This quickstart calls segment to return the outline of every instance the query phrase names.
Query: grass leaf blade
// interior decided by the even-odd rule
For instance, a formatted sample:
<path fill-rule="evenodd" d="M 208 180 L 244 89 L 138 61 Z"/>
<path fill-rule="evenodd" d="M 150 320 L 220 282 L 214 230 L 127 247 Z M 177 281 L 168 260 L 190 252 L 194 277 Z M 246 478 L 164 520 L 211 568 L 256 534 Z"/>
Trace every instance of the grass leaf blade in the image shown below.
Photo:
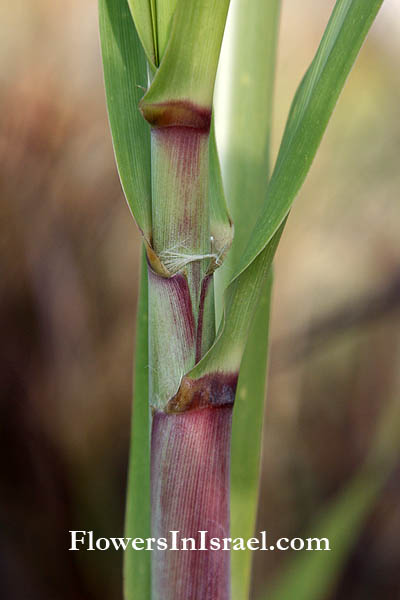
<path fill-rule="evenodd" d="M 99 0 L 99 10 L 100 32 L 108 113 L 115 155 L 122 186 L 129 206 L 147 241 L 151 239 L 151 190 L 150 167 L 150 134 L 148 125 L 142 118 L 137 107 L 147 82 L 146 62 L 143 50 L 126 0 Z"/>
<path fill-rule="evenodd" d="M 268 186 L 266 199 L 236 273 L 225 294 L 225 313 L 215 342 L 209 351 L 189 374 L 188 378 L 196 378 L 215 371 L 233 371 L 238 370 L 246 343 L 252 316 L 257 307 L 262 287 L 262 277 L 266 277 L 284 227 L 291 204 L 309 169 L 338 97 L 353 63 L 383 0 L 338 0 L 316 55 L 296 94 L 289 118 L 289 133 L 285 133 L 283 139 L 289 140 L 287 148 L 283 140 L 277 162 Z M 304 94 L 308 97 L 305 108 L 298 110 Z M 310 93 L 308 86 L 309 74 L 315 82 Z M 296 125 L 297 114 L 300 120 Z M 327 38 L 330 44 L 324 43 Z"/>
<path fill-rule="evenodd" d="M 137 537 L 145 539 L 151 535 L 150 530 L 150 426 L 148 392 L 148 307 L 147 268 L 146 253 L 142 248 L 141 275 L 137 313 L 134 383 L 131 434 L 131 441 L 128 478 L 128 486 L 125 525 L 125 536 L 133 539 Z M 150 597 L 151 552 L 135 551 L 130 545 L 124 553 L 124 600 L 139 600 Z"/>
<path fill-rule="evenodd" d="M 148 60 L 152 67 L 155 67 L 157 63 L 157 36 L 155 28 L 155 19 L 152 8 L 153 0 L 127 0 L 136 28 L 139 37 Z"/>
<path fill-rule="evenodd" d="M 266 383 L 269 330 L 269 316 L 273 278 L 271 270 L 251 327 L 249 338 L 240 368 L 237 392 L 237 399 L 233 415 L 231 451 L 231 532 L 232 538 L 241 537 L 248 539 L 253 536 L 255 529 L 259 494 L 260 464 Z M 248 549 L 243 552 L 233 552 L 231 557 L 232 571 L 232 600 L 248 600 L 250 589 L 253 553 Z"/>
<path fill-rule="evenodd" d="M 266 246 L 289 212 L 291 205 L 303 182 L 310 168 L 335 105 L 364 40 L 381 5 L 384 0 L 337 0 L 336 4 L 316 54 L 297 91 L 291 109 L 275 167 L 268 187 L 267 196 L 239 266 L 238 272 L 243 271 Z"/>

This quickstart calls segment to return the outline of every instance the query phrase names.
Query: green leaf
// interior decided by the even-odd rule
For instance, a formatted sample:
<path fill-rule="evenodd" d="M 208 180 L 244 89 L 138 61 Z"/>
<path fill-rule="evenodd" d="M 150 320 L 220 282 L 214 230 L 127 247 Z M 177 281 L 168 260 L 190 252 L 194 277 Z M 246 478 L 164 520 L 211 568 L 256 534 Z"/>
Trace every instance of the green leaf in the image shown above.
<path fill-rule="evenodd" d="M 163 104 L 169 102 L 188 102 L 204 109 L 211 109 L 215 78 L 228 7 L 230 0 L 203 0 L 199 2 L 195 0 L 178 0 L 167 47 L 159 68 L 149 89 L 141 103 L 142 108 L 146 113 L 146 107 Z"/>
<path fill-rule="evenodd" d="M 151 240 L 151 190 L 150 167 L 150 136 L 149 127 L 140 114 L 138 104 L 147 81 L 146 60 L 126 0 L 99 0 L 99 9 L 100 31 L 105 83 L 108 112 L 116 160 L 123 189 L 130 208 L 147 241 Z"/>
<path fill-rule="evenodd" d="M 225 308 L 216 341 L 209 351 L 187 375 L 191 379 L 197 379 L 210 373 L 219 372 L 233 373 L 239 370 L 240 365 L 248 338 L 249 330 L 270 270 L 273 258 L 285 224 L 284 222 L 271 241 L 263 251 L 229 286 L 225 293 Z"/>
<path fill-rule="evenodd" d="M 169 277 L 159 275 L 149 268 L 148 276 L 149 354 L 149 392 L 152 409 L 163 410 L 170 399 L 175 393 L 183 373 L 195 363 L 196 347 L 196 335 L 195 318 L 193 313 L 190 289 L 188 279 L 181 272 Z M 173 360 L 165 360 L 166 349 Z"/>
<path fill-rule="evenodd" d="M 224 88 L 224 105 L 220 108 L 228 113 L 228 123 L 225 138 L 226 151 L 223 156 L 223 172 L 228 201 L 235 225 L 234 241 L 222 268 L 215 272 L 217 290 L 227 284 L 231 273 L 236 271 L 247 240 L 266 195 L 269 167 L 269 156 L 274 72 L 279 21 L 279 0 L 249 3 L 245 0 L 232 0 L 230 10 L 232 14 L 233 55 L 231 59 L 234 64 L 228 86 Z M 261 441 L 264 412 L 270 301 L 272 284 L 272 270 L 262 287 L 260 300 L 250 331 L 240 368 L 233 418 L 231 453 L 231 536 L 247 539 L 254 535 L 258 502 Z M 253 552 L 247 551 L 232 553 L 232 600 L 244 600 L 249 598 Z M 216 109 L 216 119 L 219 114 L 217 96 Z"/>
<path fill-rule="evenodd" d="M 225 314 L 215 344 L 188 376 L 193 379 L 214 371 L 235 371 L 240 364 L 252 317 L 254 313 L 292 201 L 307 173 L 342 86 L 381 2 L 363 2 L 364 13 L 359 2 L 343 2 L 339 0 L 316 56 L 295 97 L 277 163 L 268 190 L 261 218 L 256 224 L 246 254 L 247 260 L 240 259 L 239 275 L 235 277 L 226 292 Z M 248 594 L 250 571 L 250 559 L 232 557 L 233 592 L 238 600 L 244 600 Z M 248 426 L 252 415 L 243 415 L 243 425 L 239 424 L 235 414 L 237 431 L 234 421 L 233 448 L 233 467 L 241 459 L 240 450 L 242 436 L 247 440 L 257 438 L 257 417 L 261 412 L 256 407 L 253 419 L 253 429 Z M 232 471 L 232 537 L 239 536 L 241 502 L 240 489 L 243 472 Z M 244 386 L 241 382 L 238 386 L 236 408 L 238 412 L 245 402 L 239 400 Z M 249 375 L 246 381 L 251 381 L 250 359 L 243 363 Z M 254 495 L 249 512 L 254 519 L 255 512 Z M 254 527 L 254 520 L 248 518 L 246 525 L 248 529 Z M 257 253 L 253 248 L 258 234 L 259 246 Z M 274 221 L 264 216 L 271 214 L 279 215 Z M 257 490 L 257 479 L 253 477 L 253 492 Z M 358 15 L 356 27 L 353 20 Z M 264 232 L 259 225 L 264 222 Z M 253 437 L 248 433 L 253 430 Z M 243 194 L 241 198 L 249 198 Z"/>
<path fill-rule="evenodd" d="M 156 5 L 157 33 L 157 39 L 159 62 L 162 60 L 171 32 L 172 23 L 174 14 L 176 8 L 177 0 L 153 0 Z"/>
<path fill-rule="evenodd" d="M 137 313 L 134 386 L 131 432 L 131 442 L 128 477 L 128 486 L 125 525 L 125 536 L 132 538 L 139 537 L 144 539 L 150 537 L 150 423 L 148 393 L 148 300 L 146 252 L 142 247 L 141 275 Z M 140 600 L 150 598 L 150 583 L 151 559 L 150 552 L 137 552 L 130 545 L 124 553 L 124 600 Z"/>
<path fill-rule="evenodd" d="M 241 364 L 233 415 L 231 453 L 231 538 L 241 537 L 246 540 L 253 536 L 255 529 L 259 494 L 261 447 L 266 386 L 267 361 L 269 333 L 269 315 L 273 278 L 271 270 L 251 327 L 248 341 Z M 233 552 L 231 556 L 232 574 L 232 600 L 247 600 L 250 592 L 251 572 L 253 553 L 247 549 L 242 552 Z"/>
<path fill-rule="evenodd" d="M 315 57 L 295 96 L 275 168 L 268 186 L 266 199 L 236 273 L 226 292 L 225 316 L 222 321 L 216 341 L 210 350 L 188 375 L 192 379 L 212 371 L 236 371 L 240 364 L 252 317 L 256 308 L 264 281 L 271 263 L 291 205 L 310 167 L 334 106 L 364 39 L 383 0 L 338 0 Z"/>
<path fill-rule="evenodd" d="M 275 167 L 269 184 L 266 198 L 239 266 L 238 272 L 243 271 L 267 245 L 289 212 L 292 203 L 307 175 L 335 105 L 363 42 L 381 5 L 384 0 L 338 0 L 335 6 L 317 52 L 296 93 L 291 109 Z"/>
<path fill-rule="evenodd" d="M 155 0 L 127 0 L 136 28 L 139 37 L 148 60 L 153 69 L 156 67 L 158 63 L 157 35 L 156 31 Z"/>
<path fill-rule="evenodd" d="M 270 167 L 269 147 L 270 143 L 273 90 L 280 1 L 276 0 L 248 2 L 244 0 L 231 0 L 232 53 L 231 60 L 234 67 L 231 71 L 229 80 L 223 91 L 223 105 L 219 109 L 218 96 L 216 102 L 216 118 L 218 122 L 220 111 L 226 113 L 228 123 L 224 132 L 225 148 L 222 160 L 223 179 L 229 208 L 235 227 L 234 240 L 225 264 L 219 275 L 226 271 L 224 279 L 228 283 L 237 267 L 266 196 Z"/>
<path fill-rule="evenodd" d="M 177 0 L 127 0 L 135 23 L 138 34 L 144 49 L 152 71 L 156 70 L 160 63 L 164 54 L 170 34 L 172 22 Z"/>

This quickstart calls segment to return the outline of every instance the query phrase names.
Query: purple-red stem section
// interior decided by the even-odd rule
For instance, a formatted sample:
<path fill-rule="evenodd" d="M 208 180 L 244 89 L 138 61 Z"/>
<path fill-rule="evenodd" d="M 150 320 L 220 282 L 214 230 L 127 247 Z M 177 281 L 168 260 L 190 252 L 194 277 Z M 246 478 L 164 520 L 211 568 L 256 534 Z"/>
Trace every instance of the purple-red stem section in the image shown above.
<path fill-rule="evenodd" d="M 153 418 L 151 440 L 152 537 L 157 538 L 166 538 L 170 545 L 172 531 L 177 531 L 178 545 L 180 549 L 182 538 L 195 538 L 196 548 L 200 547 L 200 531 L 206 531 L 206 550 L 156 550 L 152 562 L 152 600 L 230 600 L 230 552 L 225 550 L 210 550 L 209 540 L 214 537 L 220 539 L 229 537 L 229 475 L 232 404 L 218 407 L 208 407 L 186 411 L 180 414 L 157 412 Z"/>

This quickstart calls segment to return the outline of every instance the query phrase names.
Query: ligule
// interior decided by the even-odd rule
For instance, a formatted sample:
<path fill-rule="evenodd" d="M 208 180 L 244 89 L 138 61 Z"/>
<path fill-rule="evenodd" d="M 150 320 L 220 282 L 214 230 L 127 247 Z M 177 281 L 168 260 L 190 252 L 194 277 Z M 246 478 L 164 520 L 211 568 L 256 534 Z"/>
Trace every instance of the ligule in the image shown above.
<path fill-rule="evenodd" d="M 178 391 L 165 408 L 167 413 L 180 413 L 192 410 L 206 408 L 219 408 L 228 406 L 233 407 L 238 379 L 238 371 L 224 373 L 220 372 L 210 373 L 198 379 L 193 379 L 188 376 L 183 377 Z"/>
<path fill-rule="evenodd" d="M 145 102 L 143 99 L 139 104 L 140 111 L 145 119 L 153 128 L 170 127 L 174 126 L 181 127 L 191 127 L 208 134 L 210 129 L 211 117 L 211 108 L 198 106 L 191 102 L 179 100 L 165 102 L 153 103 Z"/>

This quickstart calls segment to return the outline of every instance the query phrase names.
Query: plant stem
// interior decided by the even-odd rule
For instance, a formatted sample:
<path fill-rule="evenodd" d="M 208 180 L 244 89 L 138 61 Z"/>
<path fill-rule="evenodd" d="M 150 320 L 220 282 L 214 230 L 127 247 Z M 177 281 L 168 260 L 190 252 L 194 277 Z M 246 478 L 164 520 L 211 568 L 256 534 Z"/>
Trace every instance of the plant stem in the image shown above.
<path fill-rule="evenodd" d="M 169 43 L 151 85 L 140 104 L 140 110 L 151 127 L 151 184 L 152 236 L 148 243 L 149 355 L 149 396 L 152 413 L 151 458 L 152 536 L 157 539 L 168 536 L 168 531 L 177 531 L 179 536 L 198 538 L 198 530 L 208 531 L 214 537 L 227 537 L 229 529 L 229 463 L 232 407 L 237 376 L 225 383 L 209 376 L 192 388 L 184 376 L 202 357 L 215 340 L 215 317 L 213 272 L 219 261 L 211 236 L 209 196 L 209 140 L 214 82 L 229 0 L 193 1 L 177 5 Z M 184 600 L 188 598 L 228 600 L 230 596 L 229 551 L 182 552 L 158 550 L 152 557 L 152 600 Z M 214 34 L 209 38 L 210 27 Z"/>
<path fill-rule="evenodd" d="M 209 136 L 210 112 L 201 110 L 188 103 L 168 103 L 162 106 L 142 106 L 143 115 L 152 125 L 152 210 L 154 225 L 152 252 L 149 256 L 149 324 L 150 402 L 153 409 L 163 409 L 178 389 L 182 377 L 211 345 L 215 335 L 215 325 L 212 276 L 209 272 L 211 261 L 210 221 L 208 195 Z"/>
<path fill-rule="evenodd" d="M 156 539 L 165 538 L 170 541 L 171 531 L 177 531 L 179 549 L 183 538 L 192 538 L 197 547 L 195 551 L 190 550 L 192 542 L 188 541 L 187 550 L 156 550 L 152 570 L 153 599 L 174 600 L 185 600 L 192 598 L 199 600 L 228 600 L 230 596 L 230 559 L 229 552 L 222 550 L 201 549 L 200 531 L 206 532 L 204 541 L 209 549 L 209 539 L 229 537 L 229 466 L 232 405 L 220 407 L 210 407 L 192 410 L 179 414 L 156 413 L 153 419 L 151 449 L 152 534 Z"/>
<path fill-rule="evenodd" d="M 185 268 L 192 299 L 192 306 L 196 318 L 198 313 L 202 281 L 207 271 L 209 261 L 194 258 L 210 254 L 210 224 L 208 202 L 208 129 L 180 126 L 165 126 L 152 129 L 152 183 L 153 249 L 172 274 L 179 271 L 182 264 L 187 261 Z"/>
<path fill-rule="evenodd" d="M 152 537 L 168 539 L 170 531 L 178 531 L 178 536 L 198 538 L 200 530 L 208 531 L 211 537 L 227 537 L 229 528 L 229 467 L 232 401 L 220 407 L 212 407 L 207 403 L 200 408 L 176 395 L 183 377 L 209 348 L 215 338 L 215 326 L 208 189 L 209 185 L 209 136 L 210 114 L 188 104 L 172 104 L 164 106 L 142 107 L 143 113 L 152 125 L 152 208 L 153 230 L 152 249 L 160 264 L 149 253 L 149 365 L 150 401 L 153 413 L 151 440 L 151 475 Z M 229 553 L 222 551 L 188 552 L 158 550 L 152 557 L 152 600 L 185 600 L 196 590 L 196 598 L 228 599 L 230 595 Z M 203 396 L 209 398 L 206 381 Z"/>

